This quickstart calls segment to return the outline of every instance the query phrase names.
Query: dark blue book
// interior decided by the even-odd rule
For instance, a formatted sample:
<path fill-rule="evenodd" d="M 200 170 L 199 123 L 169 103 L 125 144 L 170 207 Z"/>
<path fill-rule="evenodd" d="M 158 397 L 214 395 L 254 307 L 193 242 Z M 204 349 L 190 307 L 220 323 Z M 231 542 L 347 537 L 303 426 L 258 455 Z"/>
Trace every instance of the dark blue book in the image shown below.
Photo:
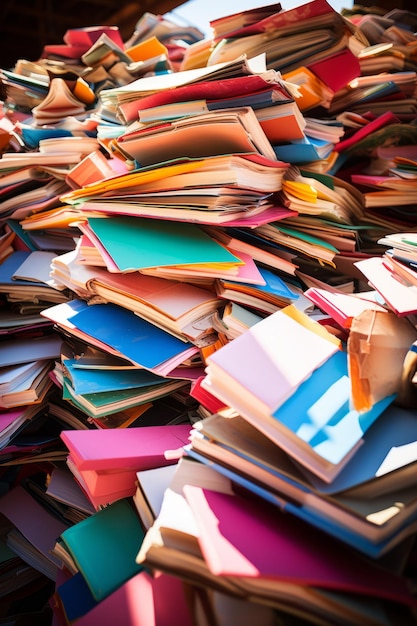
<path fill-rule="evenodd" d="M 79 571 L 59 586 L 56 591 L 56 596 L 60 603 L 68 624 L 72 624 L 71 623 L 87 613 L 97 605 L 97 602 L 94 598 L 82 574 Z"/>

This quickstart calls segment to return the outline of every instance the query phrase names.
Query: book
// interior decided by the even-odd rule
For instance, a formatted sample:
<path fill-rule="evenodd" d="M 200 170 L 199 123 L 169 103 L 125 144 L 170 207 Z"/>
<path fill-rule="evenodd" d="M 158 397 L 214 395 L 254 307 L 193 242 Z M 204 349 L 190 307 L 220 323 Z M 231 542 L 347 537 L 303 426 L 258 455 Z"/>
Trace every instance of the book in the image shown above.
<path fill-rule="evenodd" d="M 0 407 L 5 408 L 11 408 L 31 404 L 40 404 L 45 400 L 48 392 L 51 388 L 53 383 L 48 374 L 52 369 L 53 365 L 53 361 L 45 361 L 41 361 L 38 367 L 25 377 L 26 378 L 11 389 L 0 393 Z"/>
<path fill-rule="evenodd" d="M 87 344 L 91 344 L 109 354 L 126 360 L 138 366 L 160 375 L 170 374 L 175 377 L 175 370 L 186 361 L 198 352 L 198 348 L 175 337 L 120 306 L 111 304 L 96 304 L 92 307 L 82 300 L 73 299 L 71 302 L 53 306 L 43 310 L 42 315 L 57 324 L 61 330 L 82 340 Z M 123 336 L 117 331 L 121 326 L 125 329 Z M 181 374 L 186 377 L 186 367 Z M 147 349 L 151 343 L 152 351 Z"/>
<path fill-rule="evenodd" d="M 108 271 L 117 272 L 126 272 L 170 265 L 175 266 L 223 264 L 226 268 L 231 265 L 241 265 L 242 261 L 234 256 L 226 249 L 201 230 L 200 226 L 193 224 L 186 224 L 160 220 L 150 220 L 128 216 L 115 216 L 108 219 L 104 218 L 89 218 L 86 224 L 80 224 L 80 228 L 93 242 L 105 256 Z"/>
<path fill-rule="evenodd" d="M 40 298 L 42 303 L 65 302 L 68 298 L 66 293 L 56 288 L 55 284 L 46 275 L 50 263 L 51 255 L 49 252 L 41 250 L 26 250 L 20 249 L 14 251 L 8 256 L 3 261 L 0 265 L 0 292 L 7 294 L 11 298 L 15 301 L 31 301 L 38 302 Z M 34 273 L 19 277 L 20 268 L 22 267 L 22 272 L 27 272 L 28 263 Z M 31 258 L 33 253 L 33 262 L 27 260 Z"/>
<path fill-rule="evenodd" d="M 155 426 L 114 430 L 99 429 L 95 430 L 65 430 L 61 432 L 61 437 L 79 468 L 85 470 L 124 470 L 131 469 L 138 470 L 157 466 L 161 464 L 168 464 L 165 452 L 179 449 L 184 445 L 188 438 L 191 425 L 179 424 L 177 425 Z"/>
<path fill-rule="evenodd" d="M 180 337 L 196 343 L 209 339 L 213 333 L 210 317 L 222 305 L 213 290 L 202 288 L 192 284 L 148 276 L 138 272 L 123 273 L 111 273 L 104 269 L 79 264 L 76 259 L 78 254 L 74 251 L 57 257 L 52 265 L 51 273 L 56 280 L 61 280 L 68 286 L 85 297 L 93 298 L 98 294 L 104 301 L 120 304 L 137 313 L 149 321 Z"/>
<path fill-rule="evenodd" d="M 272 160 L 277 159 L 270 143 L 254 111 L 250 106 L 233 109 L 225 109 L 182 118 L 153 125 L 146 125 L 142 128 L 128 132 L 118 137 L 116 141 L 116 147 L 129 158 L 143 167 L 171 160 L 185 157 L 192 158 L 202 158 L 226 154 L 258 153 Z"/>
<path fill-rule="evenodd" d="M 142 469 L 148 469 L 175 464 L 178 460 L 182 447 L 188 440 L 190 425 L 180 424 L 157 426 L 145 426 L 116 429 L 103 429 L 84 431 L 62 431 L 61 436 L 68 449 L 67 464 L 79 484 L 90 501 L 96 509 L 121 499 L 134 496 L 136 489 L 137 472 Z M 78 432 L 92 432 L 94 439 L 81 441 Z"/>
<path fill-rule="evenodd" d="M 327 483 L 303 467 L 239 415 L 229 415 L 223 411 L 196 423 L 191 435 L 191 444 L 185 448 L 185 453 L 216 469 L 252 493 L 308 521 L 308 512 L 312 513 L 313 519 L 309 521 L 328 531 L 336 537 L 368 554 L 375 554 L 391 548 L 403 540 L 405 534 L 414 532 L 415 502 L 412 493 L 412 477 L 415 461 L 415 438 L 412 428 L 412 413 L 390 405 L 364 434 L 364 443 L 331 483 Z M 398 416 L 398 430 L 388 442 L 384 438 L 392 431 L 392 415 Z M 394 504 L 401 501 L 404 506 L 399 507 Z M 318 523 L 317 513 L 321 514 L 322 518 Z M 397 537 L 397 533 L 400 528 L 402 534 Z"/>
<path fill-rule="evenodd" d="M 298 503 L 294 496 L 287 498 L 288 488 L 282 487 L 278 492 L 232 466 L 220 461 L 191 447 L 186 449 L 186 453 L 195 461 L 201 462 L 214 471 L 219 472 L 246 494 L 250 494 L 289 514 L 345 544 L 369 558 L 378 559 L 396 551 L 407 550 L 407 546 L 416 529 L 416 503 L 412 488 L 399 489 L 399 491 L 370 498 L 344 496 L 332 498 L 333 502 L 321 497 L 317 498 L 314 494 L 304 494 L 305 503 Z M 400 498 L 401 506 L 397 505 Z"/>
<path fill-rule="evenodd" d="M 389 308 L 397 315 L 402 316 L 406 316 L 417 312 L 417 298 L 413 289 L 409 284 L 404 284 L 403 280 L 396 277 L 388 268 L 384 263 L 383 257 L 378 256 L 373 257 L 355 262 L 354 264 L 365 278 L 372 288 L 376 290 Z"/>
<path fill-rule="evenodd" d="M 24 337 L 2 340 L 0 351 L 2 358 L 2 367 L 11 366 L 37 361 L 52 361 L 60 356 L 62 342 L 62 338 L 56 332 L 42 336 L 36 337 L 29 341 Z"/>
<path fill-rule="evenodd" d="M 173 479 L 165 491 L 160 511 L 154 523 L 147 532 L 136 557 L 138 563 L 169 574 L 174 573 L 187 582 L 205 584 L 209 583 L 211 588 L 217 589 L 240 597 L 244 595 L 232 582 L 212 575 L 205 564 L 198 544 L 197 535 L 198 531 L 194 517 L 186 500 L 183 491 L 184 485 L 190 483 L 202 485 L 221 491 L 231 492 L 231 485 L 228 479 L 200 463 L 196 463 L 188 458 L 184 457 L 180 460 Z"/>
<path fill-rule="evenodd" d="M 291 100 L 291 85 L 287 85 L 274 70 L 267 70 L 266 72 L 216 81 L 202 81 L 195 84 L 178 87 L 174 90 L 164 90 L 142 98 L 136 103 L 137 113 L 140 122 L 146 123 L 163 119 L 170 119 L 192 114 L 198 114 L 224 108 L 247 106 L 257 108 Z M 125 113 L 129 106 L 121 104 L 121 113 Z"/>
<path fill-rule="evenodd" d="M 11 523 L 18 533 L 22 535 L 28 544 L 29 549 L 31 545 L 34 550 L 47 560 L 49 565 L 48 576 L 53 580 L 60 565 L 59 560 L 51 552 L 57 537 L 69 527 L 43 507 L 22 485 L 18 484 L 7 492 L 3 494 L 0 500 L 0 511 Z"/>
<path fill-rule="evenodd" d="M 22 430 L 30 423 L 38 417 L 43 415 L 47 405 L 47 402 L 39 402 L 41 403 L 25 404 L 20 406 L 7 409 L 0 409 L 0 449 L 3 450 L 11 441 Z"/>
<path fill-rule="evenodd" d="M 188 604 L 186 589 L 182 581 L 175 576 L 163 573 L 155 575 L 144 570 L 131 577 L 77 620 L 80 626 L 93 626 L 98 623 L 104 626 L 112 626 L 115 614 L 122 621 L 125 626 L 138 626 L 143 623 L 149 626 L 169 626 L 172 622 L 172 615 L 176 615 L 183 626 L 191 626 L 193 622 L 192 615 Z M 141 601 L 131 603 L 125 600 L 129 598 L 141 598 Z"/>
<path fill-rule="evenodd" d="M 301 614 L 310 620 L 313 614 L 319 619 L 334 621 L 336 614 L 345 618 L 347 609 L 352 620 L 358 619 L 362 623 L 367 623 L 364 614 L 367 605 L 366 596 L 362 597 L 365 607 L 359 601 L 352 614 L 352 594 L 349 594 L 349 605 L 342 601 L 339 594 L 335 595 L 329 590 L 326 594 L 320 588 L 281 583 L 280 589 L 275 585 L 272 591 L 262 583 L 256 586 L 256 579 L 247 580 L 246 578 L 213 575 L 208 567 L 200 548 L 198 536 L 198 525 L 183 491 L 188 484 L 222 493 L 232 494 L 232 481 L 212 467 L 198 463 L 186 457 L 180 461 L 177 472 L 171 485 L 165 493 L 160 514 L 146 535 L 137 558 L 142 563 L 160 571 L 168 572 L 175 571 L 176 575 L 188 582 L 198 581 L 211 591 L 218 591 L 238 600 L 248 598 L 256 602 L 266 603 L 281 610 L 285 606 L 286 613 L 294 614 L 299 618 Z M 251 589 L 248 597 L 249 581 Z"/>
<path fill-rule="evenodd" d="M 118 26 L 106 26 L 89 26 L 78 28 L 68 28 L 63 35 L 63 43 L 55 44 L 47 44 L 43 47 L 42 54 L 42 58 L 53 56 L 79 60 L 83 53 L 87 51 L 100 36 L 104 33 L 113 41 L 117 44 L 122 45 L 123 44 Z"/>
<path fill-rule="evenodd" d="M 333 11 L 329 4 L 324 0 L 315 0 L 311 3 L 290 9 L 282 10 L 276 5 L 272 5 L 272 11 L 264 8 L 265 15 L 259 19 L 257 19 L 248 24 L 228 33 L 229 39 L 233 33 L 233 38 L 244 37 L 257 33 L 262 33 L 282 29 L 286 27 L 294 27 L 295 23 L 299 29 L 299 22 L 311 19 L 321 15 L 326 16 Z"/>
<path fill-rule="evenodd" d="M 372 134 L 376 131 L 389 125 L 398 123 L 400 119 L 393 113 L 389 111 L 383 113 L 367 123 L 364 127 L 358 129 L 351 135 L 337 144 L 334 149 L 339 153 L 351 148 L 354 149 L 356 144 Z"/>
<path fill-rule="evenodd" d="M 94 599 L 99 602 L 115 591 L 124 583 L 142 570 L 142 566 L 136 564 L 135 557 L 143 538 L 143 531 L 138 517 L 129 500 L 121 499 L 61 532 L 59 536 L 74 561 L 78 570 L 83 576 L 89 588 Z M 116 528 L 123 528 L 125 532 L 115 533 Z"/>
<path fill-rule="evenodd" d="M 215 39 L 228 36 L 238 29 L 248 27 L 257 23 L 270 16 L 280 12 L 282 9 L 281 3 L 277 3 L 261 7 L 257 7 L 228 15 L 221 16 L 210 21 L 210 26 L 213 31 L 213 35 Z"/>
<path fill-rule="evenodd" d="M 208 566 L 213 573 L 222 576 L 235 576 L 250 588 L 251 580 L 261 578 L 264 588 L 275 585 L 279 591 L 279 581 L 295 582 L 301 586 L 327 587 L 357 593 L 387 597 L 387 586 L 395 599 L 408 604 L 413 604 L 412 596 L 401 578 L 386 571 L 341 546 L 336 542 L 333 550 L 323 547 L 330 540 L 323 534 L 310 530 L 307 537 L 305 524 L 282 512 L 278 512 L 267 504 L 263 504 L 235 495 L 220 493 L 191 485 L 185 485 L 184 494 L 196 518 L 199 531 L 199 542 Z M 277 560 L 274 556 L 277 552 L 287 556 Z M 254 536 L 261 538 L 255 545 L 253 541 Z"/>
<path fill-rule="evenodd" d="M 216 291 L 219 297 L 229 302 L 239 303 L 250 307 L 265 314 L 272 313 L 290 304 L 296 303 L 301 295 L 301 291 L 291 286 L 277 274 L 259 265 L 259 270 L 266 284 L 262 285 L 251 285 L 243 283 L 236 283 L 232 280 L 220 279 L 216 280 Z"/>
<path fill-rule="evenodd" d="M 115 175 L 119 172 L 121 159 L 112 159 L 106 158 L 102 152 L 97 148 L 92 150 L 77 164 L 72 167 L 65 176 L 65 181 L 68 186 L 72 188 L 79 188 L 91 183 L 100 181 Z"/>
<path fill-rule="evenodd" d="M 417 261 L 417 239 L 415 233 L 392 233 L 378 239 L 378 244 L 388 246 L 388 250 L 393 257 L 397 256 L 410 261 Z"/>
<path fill-rule="evenodd" d="M 206 80 L 210 80 L 214 83 L 219 80 L 236 76 L 245 76 L 260 73 L 266 70 L 265 58 L 261 57 L 249 59 L 246 55 L 241 55 L 230 62 L 216 63 L 205 67 L 164 74 L 160 74 L 142 77 L 132 81 L 126 85 L 117 88 L 103 89 L 101 95 L 104 104 L 108 102 L 115 104 L 120 108 L 125 103 L 129 101 L 136 101 L 146 96 L 166 90 L 194 84 Z M 136 112 L 131 120 L 137 117 L 137 108 Z"/>
<path fill-rule="evenodd" d="M 277 191 L 281 188 L 282 179 L 288 165 L 281 161 L 273 160 L 254 154 L 240 154 L 235 155 L 222 155 L 201 159 L 191 159 L 175 161 L 129 172 L 97 183 L 92 183 L 82 188 L 74 190 L 62 195 L 61 199 L 71 205 L 77 204 L 84 199 L 91 199 L 104 196 L 119 195 L 123 193 L 128 193 L 168 191 L 185 187 L 220 186 L 238 187 L 266 193 Z"/>
<path fill-rule="evenodd" d="M 278 159 L 294 164 L 301 165 L 320 160 L 325 159 L 331 154 L 334 148 L 334 143 L 318 138 L 310 137 L 304 133 L 302 137 L 291 139 L 288 143 L 280 142 L 274 145 L 274 151 Z"/>
<path fill-rule="evenodd" d="M 298 96 L 296 100 L 297 105 L 302 113 L 306 116 L 309 110 L 319 106 L 327 108 L 333 96 L 333 92 L 305 65 L 301 65 L 289 71 L 283 72 L 283 79 L 296 85 L 298 89 Z"/>
<path fill-rule="evenodd" d="M 335 53 L 311 63 L 307 63 L 307 68 L 330 89 L 335 93 L 361 76 L 361 69 L 359 60 L 356 54 L 355 55 L 347 45 L 345 48 Z"/>
<path fill-rule="evenodd" d="M 247 330 L 249 327 L 262 320 L 265 316 L 260 312 L 255 312 L 250 307 L 244 306 L 232 301 L 227 301 L 221 314 L 217 315 L 214 320 L 214 325 L 218 332 L 222 332 L 227 336 L 229 340 L 235 338 Z"/>
<path fill-rule="evenodd" d="M 36 106 L 32 108 L 32 114 L 39 125 L 58 122 L 68 116 L 76 116 L 85 113 L 85 104 L 78 99 L 73 93 L 66 82 L 63 78 L 55 77 L 50 82 L 48 92 L 45 98 Z"/>
<path fill-rule="evenodd" d="M 22 382 L 24 382 L 29 379 L 32 375 L 36 375 L 44 366 L 43 362 L 34 361 L 26 363 L 17 364 L 0 368 L 0 393 L 7 393 L 16 387 Z"/>
<path fill-rule="evenodd" d="M 306 121 L 295 100 L 287 103 L 280 102 L 277 105 L 255 109 L 255 114 L 261 126 L 270 142 L 273 146 L 284 143 L 302 139 L 304 138 L 304 132 L 306 125 Z M 280 159 L 282 160 L 292 162 L 290 159 Z M 280 158 L 277 154 L 274 149 L 275 154 Z"/>
<path fill-rule="evenodd" d="M 329 13 L 326 15 L 310 16 L 307 28 L 307 20 L 303 21 L 304 15 L 299 21 L 294 15 L 295 21 L 292 25 L 288 24 L 282 28 L 268 30 L 267 35 L 263 32 L 254 33 L 247 36 L 239 37 L 219 41 L 213 49 L 209 59 L 209 63 L 226 62 L 246 49 L 248 55 L 253 56 L 263 51 L 268 57 L 268 66 L 274 68 L 280 68 L 282 72 L 290 71 L 305 63 L 319 60 L 346 47 L 349 34 L 346 24 L 341 24 L 339 15 Z"/>
<path fill-rule="evenodd" d="M 46 490 L 46 494 L 50 497 L 80 512 L 81 514 L 80 518 L 93 514 L 95 510 L 82 490 L 79 486 L 70 470 L 64 466 L 55 466 L 50 473 Z"/>
<path fill-rule="evenodd" d="M 364 310 L 370 310 L 382 312 L 386 312 L 386 308 L 376 302 L 373 298 L 369 297 L 369 292 L 362 292 L 349 294 L 318 287 L 311 287 L 304 290 L 304 295 L 314 303 L 319 308 L 324 312 L 329 314 L 342 328 L 350 328 L 354 318 Z"/>
<path fill-rule="evenodd" d="M 233 381 L 233 393 L 238 389 L 242 399 L 249 400 L 248 409 L 252 401 L 266 413 L 275 411 L 317 367 L 338 351 L 338 345 L 326 335 L 321 335 L 297 321 L 285 312 L 291 305 L 274 313 L 249 329 L 248 331 L 210 356 L 207 361 L 208 378 L 214 391 L 219 380 L 218 375 L 224 376 L 223 381 Z M 247 369 L 244 356 L 249 353 L 256 362 L 256 371 Z M 272 371 L 276 385 L 272 387 L 266 382 L 271 379 Z M 306 314 L 300 313 L 301 318 L 306 318 Z"/>
<path fill-rule="evenodd" d="M 88 586 L 82 574 L 80 572 L 68 577 L 62 582 L 58 580 L 53 597 L 54 606 L 53 607 L 55 615 L 59 609 L 60 614 L 63 613 L 64 617 L 68 622 L 76 620 L 92 610 L 97 603 L 94 599 Z"/>
<path fill-rule="evenodd" d="M 150 528 L 154 522 L 160 511 L 165 491 L 169 486 L 177 468 L 177 464 L 172 464 L 168 465 L 162 465 L 154 468 L 139 470 L 136 474 L 137 478 L 136 483 L 136 490 L 132 497 L 142 523 L 146 529 Z"/>
<path fill-rule="evenodd" d="M 396 277 L 401 278 L 407 283 L 411 285 L 414 285 L 416 281 L 417 271 L 417 265 L 412 261 L 408 261 L 406 257 L 398 256 L 398 258 L 393 250 L 388 250 L 384 255 L 384 262 L 387 267 Z"/>
<path fill-rule="evenodd" d="M 387 393 L 363 413 L 350 407 L 351 383 L 348 374 L 348 360 L 346 352 L 338 351 L 312 373 L 310 377 L 298 387 L 297 391 L 267 418 L 262 419 L 260 412 L 247 410 L 236 399 L 228 403 L 251 423 L 283 449 L 296 461 L 326 482 L 331 482 L 362 444 L 364 433 L 394 399 L 394 394 Z M 218 395 L 226 403 L 226 397 L 223 393 Z M 312 419 L 316 412 L 316 420 Z"/>
<path fill-rule="evenodd" d="M 233 231 L 232 232 L 221 229 L 210 229 L 207 226 L 206 231 L 212 234 L 213 237 L 225 245 L 238 252 L 243 252 L 252 257 L 254 261 L 272 270 L 279 270 L 290 275 L 295 275 L 297 268 L 297 264 L 290 258 L 282 252 L 263 248 L 250 241 L 246 241 L 243 237 L 241 238 L 241 233 Z"/>
<path fill-rule="evenodd" d="M 306 502 L 305 494 L 316 492 L 316 495 L 333 497 L 354 495 L 371 499 L 411 486 L 416 456 L 415 434 L 412 428 L 412 411 L 391 403 L 365 432 L 362 445 L 333 481 L 329 483 L 322 480 L 316 475 L 299 464 L 246 420 L 237 414 L 230 415 L 222 409 L 194 424 L 190 436 L 191 448 L 206 456 L 249 476 L 272 490 L 274 486 L 285 497 L 292 501 Z M 190 451 L 190 446 L 186 446 L 186 451 Z"/>
<path fill-rule="evenodd" d="M 334 259 L 338 252 L 337 248 L 326 240 L 322 239 L 318 236 L 308 234 L 304 231 L 294 229 L 285 225 L 281 225 L 278 221 L 271 224 L 267 224 L 260 226 L 256 229 L 256 233 L 267 242 L 273 242 L 280 248 L 284 250 L 290 251 L 302 257 L 311 257 L 323 264 L 334 266 Z"/>
<path fill-rule="evenodd" d="M 153 400 L 169 395 L 178 390 L 188 386 L 188 382 L 181 379 L 172 379 L 158 376 L 147 370 L 139 369 L 126 371 L 120 370 L 82 370 L 73 366 L 68 360 L 62 360 L 63 372 L 59 373 L 55 367 L 55 374 L 62 385 L 62 398 L 69 401 L 82 410 L 88 415 L 95 418 L 105 417 L 137 406 L 146 404 Z M 82 390 L 82 383 L 87 383 L 91 391 Z M 93 387 L 96 386 L 96 390 L 92 392 Z"/>

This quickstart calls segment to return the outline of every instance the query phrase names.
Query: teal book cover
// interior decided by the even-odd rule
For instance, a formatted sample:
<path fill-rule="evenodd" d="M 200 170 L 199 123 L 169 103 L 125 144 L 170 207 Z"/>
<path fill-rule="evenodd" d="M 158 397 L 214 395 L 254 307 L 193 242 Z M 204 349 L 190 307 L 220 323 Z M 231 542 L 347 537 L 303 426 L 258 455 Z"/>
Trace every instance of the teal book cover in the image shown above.
<path fill-rule="evenodd" d="M 144 533 L 138 515 L 127 499 L 121 499 L 83 520 L 66 529 L 61 535 L 62 540 L 84 578 L 94 599 L 99 602 L 105 598 L 129 579 L 142 570 L 143 566 L 136 563 L 135 559 L 144 537 Z"/>
<path fill-rule="evenodd" d="M 196 224 L 126 216 L 118 217 L 113 216 L 109 219 L 97 218 L 88 218 L 88 224 L 93 232 L 121 272 L 157 267 L 184 265 L 230 263 L 242 264 L 240 260 L 208 235 Z"/>
<path fill-rule="evenodd" d="M 141 386 L 145 388 L 151 386 L 161 384 L 166 382 L 165 378 L 147 370 L 138 368 L 132 369 L 123 368 L 119 369 L 105 369 L 90 367 L 86 368 L 78 366 L 78 359 L 63 359 L 64 373 L 70 381 L 75 393 L 83 395 L 88 394 L 105 393 L 114 391 L 116 392 L 135 389 L 136 392 Z"/>

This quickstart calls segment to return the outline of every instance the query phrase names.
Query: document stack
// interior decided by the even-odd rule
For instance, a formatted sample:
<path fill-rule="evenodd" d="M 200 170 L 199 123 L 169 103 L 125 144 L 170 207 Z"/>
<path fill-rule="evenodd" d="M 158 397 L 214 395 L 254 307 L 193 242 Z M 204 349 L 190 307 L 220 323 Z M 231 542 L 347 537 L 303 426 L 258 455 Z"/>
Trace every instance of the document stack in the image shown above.
<path fill-rule="evenodd" d="M 13 68 L 1 68 L 0 169 L 0 623 L 54 626 L 189 626 L 270 625 L 410 626 L 417 623 L 416 565 L 417 361 L 417 123 L 417 14 L 396 8 L 388 12 L 357 6 L 337 13 L 326 0 L 311 0 L 292 9 L 276 3 L 213 19 L 210 37 L 151 13 L 139 15 L 130 39 L 123 41 L 117 24 L 68 30 L 61 44 L 46 45 L 37 61 L 19 59 Z"/>

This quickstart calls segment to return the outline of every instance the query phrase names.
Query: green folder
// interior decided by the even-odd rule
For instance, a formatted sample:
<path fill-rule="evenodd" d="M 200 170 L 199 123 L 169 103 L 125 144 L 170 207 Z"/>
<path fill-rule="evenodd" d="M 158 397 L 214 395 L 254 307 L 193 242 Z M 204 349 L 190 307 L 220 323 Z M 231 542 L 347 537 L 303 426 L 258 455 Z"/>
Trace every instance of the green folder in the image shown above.
<path fill-rule="evenodd" d="M 88 224 L 121 272 L 125 271 L 156 267 L 196 264 L 241 263 L 239 259 L 214 240 L 195 224 L 127 216 L 106 218 L 88 218 Z"/>
<path fill-rule="evenodd" d="M 98 512 L 68 528 L 61 535 L 61 539 L 87 583 L 95 600 L 101 601 L 144 568 L 135 561 L 144 536 L 138 515 L 127 499 L 122 499 L 116 501 Z"/>

